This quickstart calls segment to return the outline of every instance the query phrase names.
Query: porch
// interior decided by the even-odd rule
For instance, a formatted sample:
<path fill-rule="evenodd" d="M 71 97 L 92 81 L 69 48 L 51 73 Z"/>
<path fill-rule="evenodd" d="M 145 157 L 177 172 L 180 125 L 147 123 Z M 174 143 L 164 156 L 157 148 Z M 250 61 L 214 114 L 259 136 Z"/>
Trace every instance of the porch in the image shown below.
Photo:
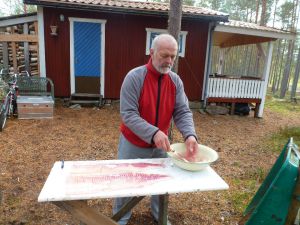
<path fill-rule="evenodd" d="M 264 87 L 266 82 L 257 78 L 253 78 L 247 77 L 239 78 L 227 76 L 211 76 L 208 78 L 207 95 L 207 102 L 209 103 L 214 102 L 218 102 L 231 103 L 231 114 L 233 114 L 235 107 L 235 103 L 255 103 L 255 117 L 258 117 L 259 109 L 262 100 L 264 95 Z"/>
<path fill-rule="evenodd" d="M 264 27 L 254 24 L 237 21 L 230 21 L 227 23 L 222 23 L 217 25 L 213 30 L 211 41 L 212 45 L 216 51 L 211 51 L 205 78 L 204 105 L 212 102 L 221 103 L 231 103 L 231 113 L 234 112 L 235 103 L 255 103 L 255 117 L 262 117 L 267 89 L 270 70 L 271 66 L 273 47 L 273 42 L 278 39 L 294 40 L 296 35 L 272 28 Z M 243 49 L 243 46 L 251 46 L 248 54 L 248 47 Z M 240 48 L 238 54 L 235 52 L 237 48 Z M 232 53 L 236 54 L 233 57 Z"/>

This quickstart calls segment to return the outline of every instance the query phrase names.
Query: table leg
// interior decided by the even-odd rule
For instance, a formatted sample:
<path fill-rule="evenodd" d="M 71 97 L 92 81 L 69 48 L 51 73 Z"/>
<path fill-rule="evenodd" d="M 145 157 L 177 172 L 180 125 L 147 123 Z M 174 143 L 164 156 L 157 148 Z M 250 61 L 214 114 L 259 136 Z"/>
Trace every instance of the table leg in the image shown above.
<path fill-rule="evenodd" d="M 141 196 L 139 197 L 132 197 L 118 212 L 112 216 L 112 218 L 113 220 L 118 221 L 130 210 L 136 206 L 144 197 L 145 196 Z"/>
<path fill-rule="evenodd" d="M 168 201 L 169 195 L 167 194 L 165 195 L 160 195 L 159 198 L 159 212 L 158 225 L 167 225 L 167 216 L 168 212 L 167 214 L 168 208 Z"/>
<path fill-rule="evenodd" d="M 63 209 L 67 211 L 75 217 L 85 224 L 90 225 L 118 225 L 117 223 L 108 217 L 98 212 L 92 208 L 88 206 L 86 202 L 77 200 L 78 201 L 63 201 L 51 202 L 54 204 Z"/>

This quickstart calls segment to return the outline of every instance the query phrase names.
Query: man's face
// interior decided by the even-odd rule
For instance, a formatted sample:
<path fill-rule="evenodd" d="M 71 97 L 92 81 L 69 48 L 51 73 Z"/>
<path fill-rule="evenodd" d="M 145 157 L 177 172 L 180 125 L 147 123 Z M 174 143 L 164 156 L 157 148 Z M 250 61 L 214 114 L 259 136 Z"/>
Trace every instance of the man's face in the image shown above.
<path fill-rule="evenodd" d="M 154 49 L 150 49 L 150 54 L 152 59 L 152 63 L 154 67 L 158 72 L 163 74 L 168 73 L 170 72 L 175 60 L 177 53 L 177 47 L 176 43 L 170 42 L 164 42 L 157 46 L 156 50 Z"/>

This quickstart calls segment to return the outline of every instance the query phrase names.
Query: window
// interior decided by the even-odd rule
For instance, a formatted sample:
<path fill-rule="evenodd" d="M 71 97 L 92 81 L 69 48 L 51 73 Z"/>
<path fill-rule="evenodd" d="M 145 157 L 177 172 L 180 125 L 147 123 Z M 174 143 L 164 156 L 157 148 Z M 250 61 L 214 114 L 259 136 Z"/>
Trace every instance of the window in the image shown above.
<path fill-rule="evenodd" d="M 150 53 L 150 48 L 153 40 L 156 36 L 160 34 L 167 33 L 167 30 L 163 29 L 146 28 L 147 35 L 146 42 L 146 55 L 149 55 Z M 184 57 L 185 53 L 185 48 L 186 36 L 188 32 L 186 31 L 181 31 L 179 37 L 179 50 L 178 54 L 180 57 Z"/>

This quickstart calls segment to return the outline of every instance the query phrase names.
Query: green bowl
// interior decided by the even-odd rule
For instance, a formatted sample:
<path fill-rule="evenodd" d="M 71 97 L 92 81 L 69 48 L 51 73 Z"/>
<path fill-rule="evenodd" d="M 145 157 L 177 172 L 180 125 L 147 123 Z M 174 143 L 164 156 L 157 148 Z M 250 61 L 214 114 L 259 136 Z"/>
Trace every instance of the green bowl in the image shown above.
<path fill-rule="evenodd" d="M 171 149 L 173 149 L 176 153 L 172 152 L 168 152 L 169 157 L 170 157 L 175 165 L 183 169 L 190 171 L 199 171 L 205 168 L 218 159 L 218 153 L 214 150 L 204 145 L 199 144 L 199 150 L 195 157 L 196 161 L 194 162 L 188 162 L 180 158 L 182 157 L 179 156 L 185 156 L 186 150 L 185 144 L 183 143 L 175 143 L 171 145 Z"/>

